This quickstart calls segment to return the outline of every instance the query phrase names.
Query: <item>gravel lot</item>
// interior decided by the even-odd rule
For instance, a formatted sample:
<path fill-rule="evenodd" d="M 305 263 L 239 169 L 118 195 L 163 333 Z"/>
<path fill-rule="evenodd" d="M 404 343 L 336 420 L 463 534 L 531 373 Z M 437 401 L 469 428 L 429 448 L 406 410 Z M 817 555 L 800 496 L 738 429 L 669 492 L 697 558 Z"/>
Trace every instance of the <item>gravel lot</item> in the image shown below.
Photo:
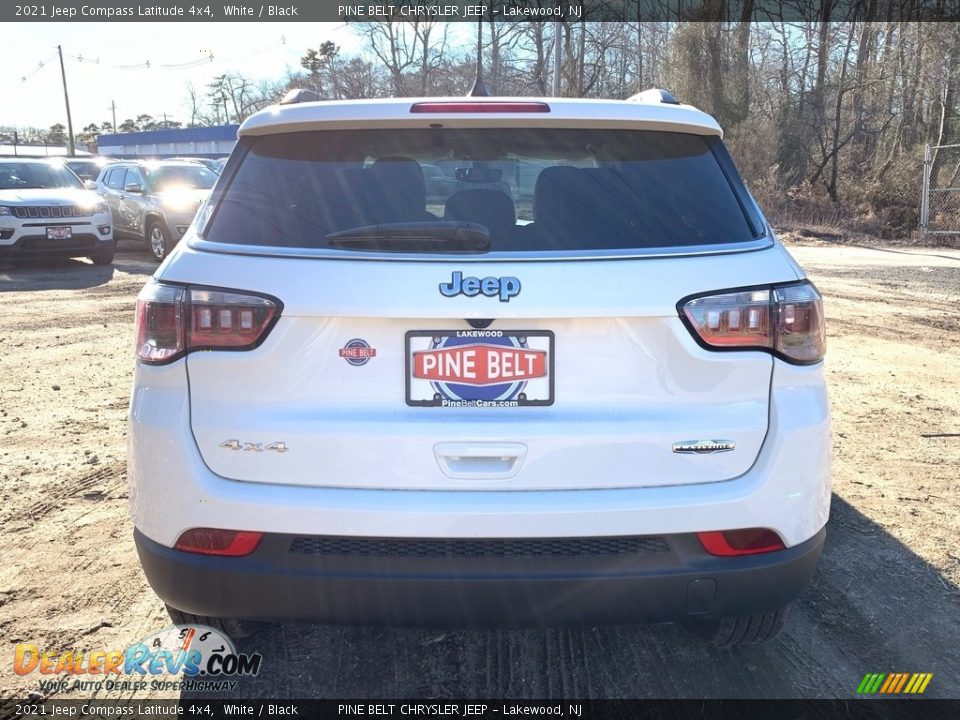
<path fill-rule="evenodd" d="M 248 696 L 430 698 L 679 697 L 851 697 L 866 672 L 933 672 L 928 697 L 960 697 L 960 503 L 956 492 L 960 466 L 960 251 L 916 248 L 866 248 L 804 240 L 789 245 L 826 296 L 829 331 L 828 369 L 835 426 L 835 491 L 826 551 L 812 587 L 800 600 L 786 634 L 772 646 L 733 653 L 713 651 L 676 626 L 587 628 L 525 631 L 449 632 L 308 626 L 266 627 L 248 645 L 264 655 L 262 675 L 239 686 Z M 17 641 L 64 649 L 120 649 L 169 623 L 139 569 L 126 510 L 125 417 L 131 383 L 133 298 L 156 267 L 140 246 L 122 246 L 113 267 L 94 267 L 83 260 L 0 268 L 0 528 L 6 557 L 0 567 L 0 637 L 8 651 Z M 13 675 L 9 654 L 0 668 L 0 695 L 37 690 L 37 678 Z"/>

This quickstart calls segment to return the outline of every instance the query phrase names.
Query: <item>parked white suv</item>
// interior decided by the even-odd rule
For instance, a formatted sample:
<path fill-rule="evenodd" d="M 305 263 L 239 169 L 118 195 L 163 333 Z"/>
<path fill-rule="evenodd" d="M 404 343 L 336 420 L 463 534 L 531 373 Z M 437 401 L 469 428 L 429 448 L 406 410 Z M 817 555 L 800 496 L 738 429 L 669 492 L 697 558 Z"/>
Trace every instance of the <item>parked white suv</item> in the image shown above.
<path fill-rule="evenodd" d="M 286 103 L 260 112 L 241 125 L 237 147 L 195 224 L 138 298 L 136 375 L 130 414 L 129 475 L 136 542 L 147 578 L 177 621 L 214 623 L 236 635 L 243 620 L 452 625 L 532 625 L 687 620 L 722 646 L 760 642 L 776 634 L 818 563 L 830 501 L 830 429 L 823 373 L 824 329 L 820 295 L 774 236 L 735 170 L 714 119 L 655 90 L 625 101 L 487 98 Z M 450 179 L 448 197 L 426 194 L 422 164 L 441 169 Z"/>
<path fill-rule="evenodd" d="M 26 257 L 46 256 L 69 257 L 90 257 L 95 264 L 107 265 L 113 262 L 115 245 L 110 211 L 102 197 L 88 188 L 62 161 L 25 158 L 0 158 L 0 260 L 15 260 Z"/>

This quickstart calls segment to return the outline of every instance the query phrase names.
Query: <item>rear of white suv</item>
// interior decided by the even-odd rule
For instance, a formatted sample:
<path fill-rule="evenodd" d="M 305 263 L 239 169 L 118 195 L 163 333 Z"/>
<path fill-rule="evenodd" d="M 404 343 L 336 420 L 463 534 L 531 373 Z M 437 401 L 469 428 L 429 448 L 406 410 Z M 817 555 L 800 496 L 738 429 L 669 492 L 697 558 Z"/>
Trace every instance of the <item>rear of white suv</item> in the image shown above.
<path fill-rule="evenodd" d="M 810 581 L 820 555 L 830 499 L 829 417 L 822 370 L 824 339 L 820 296 L 775 238 L 739 178 L 713 119 L 658 92 L 633 101 L 494 99 L 293 103 L 261 111 L 241 127 L 239 144 L 189 235 L 139 296 L 137 318 L 137 365 L 131 409 L 130 480 L 137 545 L 147 577 L 175 618 L 223 622 L 250 619 L 450 625 L 692 620 L 721 646 L 760 642 L 780 631 L 789 605 Z M 447 174 L 427 191 L 422 166 Z"/>

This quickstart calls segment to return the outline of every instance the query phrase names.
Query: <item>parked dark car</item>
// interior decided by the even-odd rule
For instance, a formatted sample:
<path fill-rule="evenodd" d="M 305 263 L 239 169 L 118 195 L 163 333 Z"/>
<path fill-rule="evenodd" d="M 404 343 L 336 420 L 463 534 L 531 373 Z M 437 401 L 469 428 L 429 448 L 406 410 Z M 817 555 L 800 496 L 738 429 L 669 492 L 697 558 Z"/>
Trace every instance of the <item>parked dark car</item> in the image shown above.
<path fill-rule="evenodd" d="M 83 181 L 96 181 L 99 174 L 104 167 L 111 162 L 109 158 L 94 156 L 96 157 L 68 158 L 63 163 Z"/>

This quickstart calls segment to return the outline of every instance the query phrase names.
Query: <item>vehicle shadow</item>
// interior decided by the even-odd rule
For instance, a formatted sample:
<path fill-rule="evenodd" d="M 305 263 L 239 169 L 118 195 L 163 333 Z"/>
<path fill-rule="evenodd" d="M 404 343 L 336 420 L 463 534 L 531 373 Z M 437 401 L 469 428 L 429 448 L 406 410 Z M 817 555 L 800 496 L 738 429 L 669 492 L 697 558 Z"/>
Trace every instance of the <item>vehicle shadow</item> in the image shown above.
<path fill-rule="evenodd" d="M 834 495 L 824 555 L 811 587 L 799 600 L 784 635 L 767 646 L 730 651 L 716 651 L 680 625 L 594 627 L 509 631 L 498 630 L 461 632 L 297 625 L 269 626 L 242 644 L 241 650 L 263 654 L 260 676 L 241 680 L 231 697 L 268 698 L 585 698 L 853 698 L 865 673 L 933 672 L 925 697 L 960 697 L 960 595 L 956 586 L 902 543 L 842 499 Z M 212 698 L 216 695 L 183 692 L 183 699 Z"/>
<path fill-rule="evenodd" d="M 96 266 L 79 259 L 31 259 L 18 261 L 15 265 L 7 263 L 0 266 L 0 292 L 49 290 L 54 289 L 85 289 L 105 284 L 111 280 L 115 270 L 113 266 Z"/>
<path fill-rule="evenodd" d="M 42 258 L 19 259 L 14 263 L 0 261 L 0 292 L 15 292 L 62 289 L 69 290 L 87 289 L 103 285 L 111 281 L 116 271 L 137 275 L 152 275 L 158 266 L 149 256 L 141 251 L 139 245 L 135 251 L 125 251 L 122 242 L 112 265 L 97 266 L 84 259 Z"/>

